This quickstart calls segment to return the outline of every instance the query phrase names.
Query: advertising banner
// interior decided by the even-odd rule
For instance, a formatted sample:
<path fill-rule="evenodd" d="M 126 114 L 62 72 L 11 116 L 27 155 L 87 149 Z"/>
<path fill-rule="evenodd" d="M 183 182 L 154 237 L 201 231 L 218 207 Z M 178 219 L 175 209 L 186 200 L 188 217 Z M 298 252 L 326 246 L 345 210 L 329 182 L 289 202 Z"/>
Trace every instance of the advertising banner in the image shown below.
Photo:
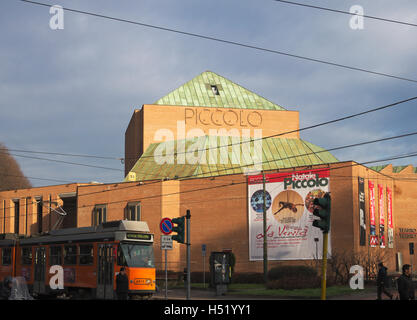
<path fill-rule="evenodd" d="M 364 182 L 364 178 L 359 177 L 358 179 L 358 183 L 359 203 L 359 213 L 360 233 L 360 246 L 365 246 L 366 244 L 366 226 L 365 205 L 365 199 Z"/>
<path fill-rule="evenodd" d="M 266 232 L 268 247 L 268 260 L 288 260 L 311 259 L 322 257 L 322 234 L 321 230 L 312 226 L 312 221 L 316 218 L 312 213 L 314 208 L 313 201 L 314 197 L 323 197 L 329 190 L 330 171 L 320 169 L 287 173 L 265 174 L 266 188 L 265 196 L 266 200 L 267 228 Z M 250 261 L 263 260 L 263 175 L 248 176 L 248 203 L 249 235 L 249 257 Z M 331 251 L 329 234 L 329 256 Z"/>
<path fill-rule="evenodd" d="M 393 221 L 392 202 L 392 191 L 391 189 L 387 187 L 387 201 L 388 221 L 388 248 L 393 248 L 394 246 L 394 230 Z"/>
<path fill-rule="evenodd" d="M 379 184 L 378 185 L 379 214 L 379 235 L 380 243 L 379 243 L 381 248 L 385 248 L 385 226 L 384 207 L 384 197 L 383 186 Z"/>
<path fill-rule="evenodd" d="M 370 206 L 370 246 L 372 247 L 376 247 L 378 243 L 378 238 L 376 234 L 376 226 L 375 205 L 375 187 L 373 183 L 374 182 L 369 181 L 368 184 L 369 188 Z"/>

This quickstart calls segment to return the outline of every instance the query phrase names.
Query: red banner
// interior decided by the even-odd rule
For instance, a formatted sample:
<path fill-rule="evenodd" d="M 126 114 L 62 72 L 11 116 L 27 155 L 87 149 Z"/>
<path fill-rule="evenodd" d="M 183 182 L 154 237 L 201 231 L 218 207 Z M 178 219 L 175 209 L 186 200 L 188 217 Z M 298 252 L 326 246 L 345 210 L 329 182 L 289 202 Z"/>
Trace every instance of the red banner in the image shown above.
<path fill-rule="evenodd" d="M 380 246 L 381 248 L 385 248 L 385 226 L 384 207 L 384 199 L 383 186 L 379 184 L 378 185 L 379 205 L 379 219 L 380 239 Z"/>
<path fill-rule="evenodd" d="M 370 206 L 370 240 L 371 238 L 370 244 L 373 248 L 377 244 L 376 227 L 375 206 L 375 185 L 370 180 L 368 183 L 369 188 Z"/>
<path fill-rule="evenodd" d="M 388 221 L 388 248 L 393 248 L 394 246 L 394 233 L 393 218 L 392 199 L 392 191 L 391 189 L 387 187 L 387 201 Z"/>
<path fill-rule="evenodd" d="M 387 187 L 387 193 L 388 209 L 387 207 L 388 213 L 388 228 L 394 229 L 393 223 L 392 210 L 392 191 L 391 189 Z"/>

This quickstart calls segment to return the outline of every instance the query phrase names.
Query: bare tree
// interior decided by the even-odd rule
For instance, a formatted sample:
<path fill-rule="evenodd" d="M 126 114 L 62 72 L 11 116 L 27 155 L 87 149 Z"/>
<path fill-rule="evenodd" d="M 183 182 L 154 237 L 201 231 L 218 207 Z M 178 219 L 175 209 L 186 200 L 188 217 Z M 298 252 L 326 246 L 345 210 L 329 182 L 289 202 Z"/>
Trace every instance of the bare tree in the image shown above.
<path fill-rule="evenodd" d="M 29 181 L 23 174 L 20 167 L 16 161 L 9 153 L 8 149 L 0 142 L 0 191 L 7 190 L 24 188 L 28 188 L 33 187 Z"/>

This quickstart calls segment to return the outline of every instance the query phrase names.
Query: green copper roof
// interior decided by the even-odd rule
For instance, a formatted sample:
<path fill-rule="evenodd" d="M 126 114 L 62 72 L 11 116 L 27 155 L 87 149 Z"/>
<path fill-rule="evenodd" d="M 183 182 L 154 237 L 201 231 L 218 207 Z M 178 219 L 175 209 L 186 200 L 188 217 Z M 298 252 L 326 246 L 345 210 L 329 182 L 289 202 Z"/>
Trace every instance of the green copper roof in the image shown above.
<path fill-rule="evenodd" d="M 186 83 L 157 101 L 153 104 L 162 105 L 188 106 L 226 108 L 252 109 L 275 110 L 286 110 L 282 107 L 273 103 L 262 97 L 240 86 L 229 80 L 210 71 L 206 71 Z M 216 88 L 218 94 L 215 94 Z"/>
<path fill-rule="evenodd" d="M 382 171 L 384 168 L 388 166 L 389 165 L 376 165 L 378 166 L 374 166 L 368 167 L 371 169 L 378 172 Z"/>
<path fill-rule="evenodd" d="M 245 169 L 254 170 L 252 158 L 254 143 L 240 143 L 240 138 L 203 136 L 190 139 L 164 142 L 151 144 L 126 177 L 124 181 L 139 181 L 159 179 L 165 179 L 205 177 L 244 173 Z M 298 139 L 272 138 L 262 139 L 262 159 L 254 160 L 262 163 L 261 170 L 271 170 L 332 163 L 339 161 L 331 153 L 311 143 Z M 154 156 L 159 149 L 161 155 L 174 155 L 170 158 L 166 158 L 168 162 L 158 160 Z M 196 156 L 194 162 L 187 157 L 186 150 L 189 155 Z M 176 148 L 169 150 L 170 143 Z M 196 150 L 205 150 L 198 154 Z M 249 144 L 251 146 L 249 150 L 246 149 Z M 194 149 L 194 153 L 189 151 Z"/>
<path fill-rule="evenodd" d="M 393 173 L 398 173 L 405 169 L 405 168 L 409 166 L 406 165 L 404 166 L 393 166 Z"/>
<path fill-rule="evenodd" d="M 392 169 L 392 173 L 399 173 L 401 172 L 409 166 L 410 165 L 405 165 L 401 166 L 393 166 Z M 377 165 L 379 166 L 374 166 L 368 167 L 371 169 L 379 172 L 389 165 Z M 417 173 L 417 167 L 413 167 L 412 169 L 414 173 Z"/>

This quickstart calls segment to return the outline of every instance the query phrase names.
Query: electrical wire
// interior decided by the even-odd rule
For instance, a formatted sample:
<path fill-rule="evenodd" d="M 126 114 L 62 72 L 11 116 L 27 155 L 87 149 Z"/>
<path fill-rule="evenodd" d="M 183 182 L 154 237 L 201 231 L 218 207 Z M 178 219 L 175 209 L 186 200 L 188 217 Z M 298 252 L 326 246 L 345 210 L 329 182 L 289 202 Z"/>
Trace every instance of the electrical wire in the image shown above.
<path fill-rule="evenodd" d="M 263 161 L 260 163 L 255 163 L 237 166 L 235 167 L 228 167 L 221 169 L 209 172 L 209 174 L 238 169 L 240 169 L 258 164 L 263 164 L 288 160 L 311 155 L 315 155 L 326 152 L 361 146 L 374 143 L 382 142 L 390 140 L 403 138 L 415 135 L 417 135 L 417 132 L 413 132 L 400 135 L 394 136 L 353 144 L 341 146 L 319 151 L 294 155 L 287 157 L 268 160 Z M 38 178 L 33 177 L 33 179 L 48 180 L 59 182 L 70 183 L 77 183 L 75 182 L 70 182 L 65 180 Z M 195 174 L 193 175 L 181 177 L 182 179 L 189 178 L 204 178 L 203 174 Z M 137 170 L 136 173 L 144 173 L 151 176 L 156 176 L 160 178 L 161 174 L 152 174 L 144 170 Z M 4 173 L 0 173 L 0 175 L 9 175 Z M 25 176 L 10 175 L 12 176 L 21 177 Z M 277 170 L 275 169 L 266 169 L 269 170 Z M 281 167 L 276 169 L 282 169 Z M 30 176 L 26 178 L 31 178 Z"/>
<path fill-rule="evenodd" d="M 346 120 L 385 109 L 394 107 L 417 99 L 417 96 L 405 99 L 386 105 L 374 108 L 361 112 L 323 122 L 313 125 L 301 128 L 280 133 L 259 138 L 250 138 L 246 140 L 233 143 L 225 145 L 194 150 L 192 152 L 207 151 L 213 149 L 218 149 L 224 147 L 229 147 L 235 145 L 240 145 L 245 143 L 249 143 L 270 138 L 272 138 L 303 131 L 308 130 L 342 121 Z M 165 156 L 173 155 L 186 154 L 190 152 L 175 152 L 171 154 L 166 154 Z M 152 158 L 155 156 L 141 156 L 142 159 L 148 158 Z"/>
<path fill-rule="evenodd" d="M 349 12 L 347 11 L 340 10 L 324 7 L 312 5 L 301 3 L 291 1 L 279 0 L 273 0 L 273 1 L 287 4 L 305 7 L 315 9 L 327 11 L 337 13 L 349 15 L 353 16 L 357 16 L 359 14 Z M 391 19 L 384 18 L 363 14 L 365 15 L 361 15 L 362 17 L 381 21 L 399 24 L 409 26 L 417 27 L 417 24 L 413 23 L 407 22 Z"/>
<path fill-rule="evenodd" d="M 62 9 L 70 12 L 92 16 L 106 19 L 140 26 L 174 33 L 192 37 L 223 43 L 246 48 L 285 56 L 304 60 L 332 66 L 366 73 L 410 82 L 417 83 L 417 80 L 394 75 L 370 70 L 362 68 L 350 66 L 330 61 L 303 56 L 291 53 L 257 46 L 213 37 L 195 33 L 188 32 L 170 28 L 149 24 L 143 23 L 136 21 L 124 19 L 96 13 L 63 7 Z M 25 3 L 48 7 L 53 7 L 49 4 L 35 1 L 23 0 L 16 0 Z"/>
<path fill-rule="evenodd" d="M 189 193 L 200 191 L 205 191 L 218 188 L 223 188 L 225 187 L 238 185 L 247 183 L 246 178 L 245 181 L 239 182 L 234 182 L 222 185 L 218 185 L 210 187 L 195 189 L 163 194 L 147 196 L 143 197 L 113 201 L 106 202 L 107 206 L 109 204 L 139 201 L 156 198 L 160 198 L 168 196 Z M 366 164 L 408 158 L 417 156 L 417 151 L 411 153 L 394 156 L 387 158 L 358 163 L 351 164 L 334 167 L 333 168 L 329 167 L 318 168 L 312 169 L 316 172 L 328 171 L 333 172 L 336 170 L 344 169 L 357 166 L 363 166 Z M 139 186 L 139 184 L 135 184 L 126 187 L 112 190 L 104 190 L 82 194 L 77 194 L 77 198 L 84 196 L 101 193 L 114 191 L 116 192 L 125 189 Z M 75 208 L 79 209 L 89 207 L 93 207 L 97 205 L 96 203 L 90 205 L 78 206 Z M 284 174 L 287 173 L 289 178 L 293 175 L 294 171 L 290 171 L 288 172 L 280 172 Z M 142 185 L 147 186 L 157 183 L 161 183 L 161 181 L 155 181 Z M 281 169 L 281 170 L 285 170 L 294 169 L 294 167 L 290 167 Z M 392 182 L 397 178 L 392 177 Z M 339 163 L 333 163 L 333 165 L 337 165 Z M 9 209 L 14 207 L 5 207 Z M 33 204 L 37 202 L 36 201 L 31 203 Z M 326 165 L 325 163 L 320 166 Z M 375 180 L 379 180 L 376 177 Z"/>
<path fill-rule="evenodd" d="M 125 170 L 114 168 L 105 167 L 92 165 L 79 163 L 70 162 L 59 160 L 47 158 L 43 158 L 27 156 L 9 153 L 0 151 L 0 156 L 3 155 L 11 155 L 11 156 L 24 158 L 40 160 L 53 162 L 66 164 L 73 165 L 88 167 L 95 168 L 110 170 L 117 171 L 121 171 L 123 172 Z"/>

